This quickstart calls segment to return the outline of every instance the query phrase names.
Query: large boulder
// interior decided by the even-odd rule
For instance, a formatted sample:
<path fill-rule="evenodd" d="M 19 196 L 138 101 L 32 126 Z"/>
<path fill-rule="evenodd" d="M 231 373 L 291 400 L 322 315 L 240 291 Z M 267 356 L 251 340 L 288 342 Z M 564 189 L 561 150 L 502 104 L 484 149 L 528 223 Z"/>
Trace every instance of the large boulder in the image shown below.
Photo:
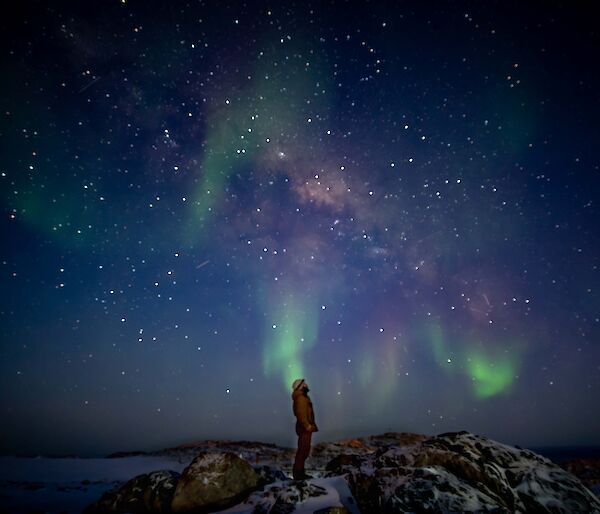
<path fill-rule="evenodd" d="M 247 461 L 230 452 L 220 453 L 203 452 L 197 456 L 183 472 L 177 484 L 171 504 L 171 508 L 173 513 L 208 512 L 228 507 L 242 500 L 261 483 L 260 476 Z"/>
<path fill-rule="evenodd" d="M 116 489 L 105 493 L 98 501 L 89 506 L 84 510 L 84 514 L 97 514 L 109 512 L 118 513 L 165 513 L 170 512 L 170 506 L 179 474 L 170 470 L 161 470 L 146 474 L 138 475 Z"/>
<path fill-rule="evenodd" d="M 344 474 L 362 513 L 431 512 L 566 512 L 600 512 L 600 500 L 574 476 L 547 459 L 530 451 L 504 445 L 483 437 L 464 432 L 443 434 L 406 446 L 390 446 L 381 448 L 373 454 L 334 459 L 327 467 L 331 474 Z"/>

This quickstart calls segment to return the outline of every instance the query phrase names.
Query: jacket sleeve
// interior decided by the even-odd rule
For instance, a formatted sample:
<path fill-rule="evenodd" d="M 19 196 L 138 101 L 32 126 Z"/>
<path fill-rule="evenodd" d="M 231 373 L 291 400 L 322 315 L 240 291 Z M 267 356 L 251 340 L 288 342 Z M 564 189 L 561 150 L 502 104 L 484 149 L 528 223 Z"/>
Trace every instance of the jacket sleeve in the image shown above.
<path fill-rule="evenodd" d="M 310 431 L 312 427 L 309 418 L 309 406 L 308 399 L 303 396 L 299 396 L 297 399 L 297 416 L 298 422 L 302 425 L 305 430 Z"/>

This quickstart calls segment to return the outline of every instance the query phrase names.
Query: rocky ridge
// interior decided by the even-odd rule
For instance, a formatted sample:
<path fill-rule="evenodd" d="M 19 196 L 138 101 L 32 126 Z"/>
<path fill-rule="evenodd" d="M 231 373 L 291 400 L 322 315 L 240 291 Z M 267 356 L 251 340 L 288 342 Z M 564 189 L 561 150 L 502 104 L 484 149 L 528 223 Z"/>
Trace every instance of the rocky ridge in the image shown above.
<path fill-rule="evenodd" d="M 465 432 L 454 432 L 431 437 L 416 434 L 394 433 L 315 445 L 308 465 L 315 479 L 294 482 L 287 475 L 293 450 L 264 445 L 249 442 L 217 444 L 207 442 L 167 450 L 179 452 L 200 451 L 181 475 L 165 470 L 136 477 L 120 487 L 107 493 L 84 512 L 227 512 L 265 514 L 320 512 L 390 513 L 403 512 L 600 512 L 600 500 L 576 476 L 549 460 L 529 450 L 508 446 L 484 437 Z"/>

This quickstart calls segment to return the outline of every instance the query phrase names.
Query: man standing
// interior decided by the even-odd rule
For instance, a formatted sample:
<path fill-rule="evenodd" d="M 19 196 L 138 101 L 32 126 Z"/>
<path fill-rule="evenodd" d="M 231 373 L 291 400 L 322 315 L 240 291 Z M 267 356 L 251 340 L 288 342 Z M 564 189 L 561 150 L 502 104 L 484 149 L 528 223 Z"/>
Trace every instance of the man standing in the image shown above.
<path fill-rule="evenodd" d="M 305 473 L 304 467 L 306 458 L 310 455 L 311 439 L 312 433 L 318 431 L 314 418 L 314 413 L 311 400 L 308 396 L 309 389 L 308 385 L 304 379 L 298 379 L 293 382 L 292 386 L 293 412 L 297 419 L 295 429 L 298 436 L 298 445 L 293 468 L 293 479 L 298 480 L 312 478 Z"/>

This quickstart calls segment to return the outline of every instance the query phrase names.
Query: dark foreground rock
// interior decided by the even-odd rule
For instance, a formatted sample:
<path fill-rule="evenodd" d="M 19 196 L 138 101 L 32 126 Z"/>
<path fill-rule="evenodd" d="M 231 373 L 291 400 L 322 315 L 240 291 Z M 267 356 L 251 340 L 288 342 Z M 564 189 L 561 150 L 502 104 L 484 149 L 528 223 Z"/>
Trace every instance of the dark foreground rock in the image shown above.
<path fill-rule="evenodd" d="M 108 512 L 123 513 L 145 513 L 149 512 L 162 513 L 170 512 L 171 504 L 179 474 L 170 470 L 161 470 L 146 474 L 138 475 L 116 490 L 107 492 L 96 502 L 85 509 L 83 514 L 99 514 Z"/>
<path fill-rule="evenodd" d="M 368 456 L 345 458 L 338 458 L 328 464 L 329 474 L 344 474 L 362 513 L 437 512 L 525 512 L 529 513 L 570 512 L 600 512 L 600 501 L 580 480 L 547 459 L 530 451 L 504 445 L 483 437 L 464 432 L 440 435 L 409 446 L 388 446 Z"/>
<path fill-rule="evenodd" d="M 240 501 L 259 485 L 261 478 L 248 462 L 232 453 L 200 453 L 184 471 L 178 481 L 171 505 L 171 510 L 175 513 L 196 512 L 203 511 L 208 512 L 221 509 L 234 504 Z"/>
<path fill-rule="evenodd" d="M 137 476 L 115 490 L 107 492 L 96 502 L 85 509 L 84 514 L 95 514 L 111 512 L 118 513 L 172 513 L 211 512 L 222 509 L 240 502 L 261 484 L 285 477 L 281 471 L 263 466 L 256 472 L 247 461 L 230 452 L 210 453 L 204 452 L 197 455 L 181 475 L 173 471 L 165 470 Z"/>

